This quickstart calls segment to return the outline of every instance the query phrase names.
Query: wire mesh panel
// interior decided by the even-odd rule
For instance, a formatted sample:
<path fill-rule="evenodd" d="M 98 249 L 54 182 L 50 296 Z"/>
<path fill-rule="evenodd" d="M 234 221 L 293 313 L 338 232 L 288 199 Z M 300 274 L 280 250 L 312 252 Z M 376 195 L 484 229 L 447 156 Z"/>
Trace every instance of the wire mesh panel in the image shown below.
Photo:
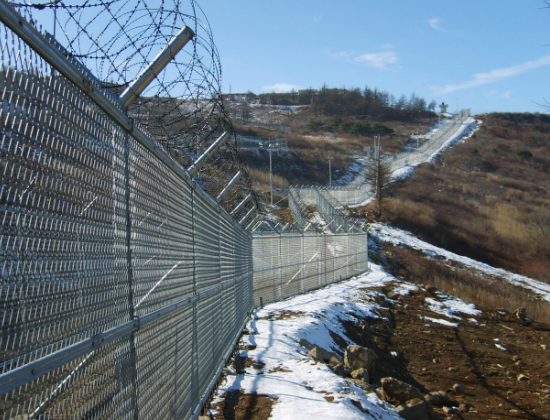
<path fill-rule="evenodd" d="M 5 26 L 0 25 L 2 62 L 0 73 L 1 218 L 0 231 L 0 419 L 28 418 L 149 419 L 188 418 L 196 415 L 228 356 L 253 305 L 251 236 L 190 179 L 152 138 L 147 144 L 133 132 L 108 115 L 102 105 L 87 91 L 83 91 L 62 75 L 62 66 L 53 67 Z M 69 67 L 70 71 L 79 75 L 82 67 Z M 81 80 L 91 77 L 87 72 Z"/>
<path fill-rule="evenodd" d="M 260 296 L 264 302 L 275 300 L 294 295 L 362 273 L 368 270 L 367 232 L 358 233 L 326 234 L 294 234 L 284 233 L 279 235 L 271 234 L 253 234 L 252 251 L 254 259 L 254 305 L 260 305 Z"/>

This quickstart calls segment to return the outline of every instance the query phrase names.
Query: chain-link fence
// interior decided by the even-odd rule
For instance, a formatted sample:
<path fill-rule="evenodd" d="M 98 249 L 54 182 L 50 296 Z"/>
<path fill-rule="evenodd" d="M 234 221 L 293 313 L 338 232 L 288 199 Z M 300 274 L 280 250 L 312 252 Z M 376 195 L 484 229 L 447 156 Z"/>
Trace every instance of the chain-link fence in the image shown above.
<path fill-rule="evenodd" d="M 415 150 L 401 153 L 393 157 L 388 157 L 391 161 L 391 171 L 395 172 L 408 166 L 412 166 L 426 161 L 442 147 L 451 137 L 463 132 L 467 128 L 463 126 L 466 121 L 470 116 L 470 110 L 463 110 L 445 123 L 435 135 Z M 367 201 L 372 195 L 372 188 L 366 181 L 366 175 L 363 173 L 357 176 L 351 183 L 345 186 L 333 187 L 326 186 L 322 187 L 315 186 L 297 187 L 295 188 L 306 204 L 307 202 L 307 197 L 311 195 L 313 190 L 322 190 L 327 192 L 342 205 L 351 206 L 358 205 Z"/>
<path fill-rule="evenodd" d="M 253 234 L 254 278 L 254 300 L 256 305 L 293 295 L 362 273 L 368 270 L 368 255 L 367 233 L 319 234 L 309 233 L 299 234 Z"/>
<path fill-rule="evenodd" d="M 0 117 L 1 152 L 0 297 L 0 419 L 32 418 L 145 419 L 189 418 L 197 414 L 235 343 L 253 305 L 251 237 L 187 173 L 155 140 L 128 119 L 114 96 L 82 66 L 75 66 L 54 43 L 46 40 L 4 2 L 0 3 L 1 26 Z"/>
<path fill-rule="evenodd" d="M 286 224 L 278 233 L 251 235 L 228 214 L 154 137 L 131 121 L 117 96 L 51 38 L 45 38 L 2 0 L 0 0 L 0 31 L 2 62 L 0 73 L 0 141 L 1 160 L 0 231 L 0 419 L 175 419 L 196 418 L 228 358 L 254 304 L 287 296 L 354 275 L 368 269 L 366 232 L 323 235 Z"/>

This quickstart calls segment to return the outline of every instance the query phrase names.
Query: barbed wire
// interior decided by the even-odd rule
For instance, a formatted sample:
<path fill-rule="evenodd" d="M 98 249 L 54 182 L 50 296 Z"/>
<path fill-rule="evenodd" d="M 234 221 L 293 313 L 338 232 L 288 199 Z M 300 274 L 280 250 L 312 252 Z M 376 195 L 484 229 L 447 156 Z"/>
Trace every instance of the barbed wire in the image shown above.
<path fill-rule="evenodd" d="M 237 152 L 233 126 L 224 106 L 221 95 L 221 64 L 208 19 L 196 0 L 161 0 L 153 6 L 151 0 L 96 0 L 33 2 L 15 2 L 10 3 L 31 19 L 32 23 L 50 33 L 74 57 L 80 61 L 110 90 L 118 97 L 140 73 L 185 25 L 196 33 L 192 39 L 128 108 L 128 115 L 147 130 L 185 166 L 189 166 L 199 156 L 225 131 L 230 131 L 234 137 L 197 175 L 203 186 L 214 196 L 221 191 L 237 171 L 241 170 L 245 175 L 229 197 L 222 204 L 228 211 L 247 195 L 252 194 L 258 207 L 259 202 L 252 188 L 250 178 Z"/>

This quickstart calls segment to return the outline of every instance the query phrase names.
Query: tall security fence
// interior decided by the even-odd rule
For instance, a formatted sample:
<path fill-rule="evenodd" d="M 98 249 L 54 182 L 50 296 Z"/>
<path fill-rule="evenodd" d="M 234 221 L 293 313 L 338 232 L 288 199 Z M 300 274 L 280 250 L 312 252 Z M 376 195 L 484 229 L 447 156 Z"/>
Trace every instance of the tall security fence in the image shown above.
<path fill-rule="evenodd" d="M 364 229 L 325 235 L 313 232 L 307 227 L 275 226 L 271 232 L 248 233 L 150 133 L 131 120 L 116 94 L 51 38 L 44 37 L 4 1 L 0 0 L 2 66 L 0 72 L 1 217 L 0 232 L 0 419 L 173 419 L 196 418 L 230 355 L 252 308 L 261 300 L 278 299 L 357 274 L 367 269 L 367 236 Z"/>
<path fill-rule="evenodd" d="M 301 234 L 297 233 L 279 234 L 271 233 L 253 234 L 254 280 L 254 301 L 257 306 L 262 300 L 264 303 L 307 291 L 340 280 L 368 271 L 368 248 L 367 233 L 319 234 L 305 232 Z"/>
<path fill-rule="evenodd" d="M 196 415 L 233 348 L 253 304 L 251 235 L 226 213 L 150 135 L 128 119 L 116 96 L 101 88 L 101 83 L 40 34 L 2 1 L 0 5 L 2 50 L 0 128 L 1 141 L 0 310 L 0 418 L 179 419 Z"/>
<path fill-rule="evenodd" d="M 470 110 L 463 110 L 448 121 L 428 140 L 417 149 L 408 152 L 404 152 L 392 157 L 385 158 L 390 159 L 392 172 L 395 172 L 403 168 L 421 163 L 427 160 L 443 146 L 451 137 L 464 130 L 463 124 L 470 116 Z M 356 177 L 356 179 L 346 186 L 331 187 L 325 186 L 307 186 L 295 187 L 301 197 L 305 200 L 312 190 L 318 189 L 327 192 L 338 202 L 342 205 L 351 206 L 358 205 L 367 201 L 372 195 L 371 187 L 366 182 L 366 175 L 363 173 Z"/>

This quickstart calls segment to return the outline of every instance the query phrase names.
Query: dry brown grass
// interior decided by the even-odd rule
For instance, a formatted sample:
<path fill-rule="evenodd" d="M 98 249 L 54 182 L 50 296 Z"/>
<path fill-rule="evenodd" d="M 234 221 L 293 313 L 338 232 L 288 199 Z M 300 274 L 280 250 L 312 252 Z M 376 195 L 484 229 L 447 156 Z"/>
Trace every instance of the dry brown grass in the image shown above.
<path fill-rule="evenodd" d="M 393 223 L 417 234 L 427 241 L 436 245 L 483 262 L 544 281 L 550 282 L 550 236 L 535 236 L 532 227 L 539 215 L 550 213 L 550 173 L 546 173 L 545 166 L 550 160 L 550 141 L 547 134 L 541 134 L 540 120 L 548 124 L 547 116 L 541 115 L 535 116 L 490 114 L 483 116 L 484 126 L 474 137 L 446 151 L 439 162 L 424 164 L 416 168 L 414 174 L 395 190 L 393 199 L 387 202 L 387 218 Z M 518 151 L 529 149 L 533 145 L 533 158 L 527 159 L 518 156 Z M 522 124 L 523 118 L 531 122 Z"/>
<path fill-rule="evenodd" d="M 263 190 L 270 185 L 270 176 L 269 172 L 266 172 L 252 168 L 248 167 L 247 170 L 249 174 L 255 188 L 259 190 Z M 284 189 L 288 188 L 290 182 L 285 178 L 279 175 L 273 174 L 273 186 L 277 188 Z"/>
<path fill-rule="evenodd" d="M 385 243 L 384 248 L 387 255 L 395 263 L 390 265 L 394 274 L 402 277 L 406 280 L 416 283 L 435 286 L 443 292 L 460 298 L 466 301 L 488 309 L 498 309 L 503 308 L 511 312 L 520 307 L 527 307 L 527 316 L 539 322 L 547 322 L 550 317 L 550 303 L 537 298 L 531 291 L 514 285 L 499 278 L 483 279 L 459 267 L 451 267 L 442 262 L 429 259 L 426 255 L 419 251 L 394 246 Z"/>

